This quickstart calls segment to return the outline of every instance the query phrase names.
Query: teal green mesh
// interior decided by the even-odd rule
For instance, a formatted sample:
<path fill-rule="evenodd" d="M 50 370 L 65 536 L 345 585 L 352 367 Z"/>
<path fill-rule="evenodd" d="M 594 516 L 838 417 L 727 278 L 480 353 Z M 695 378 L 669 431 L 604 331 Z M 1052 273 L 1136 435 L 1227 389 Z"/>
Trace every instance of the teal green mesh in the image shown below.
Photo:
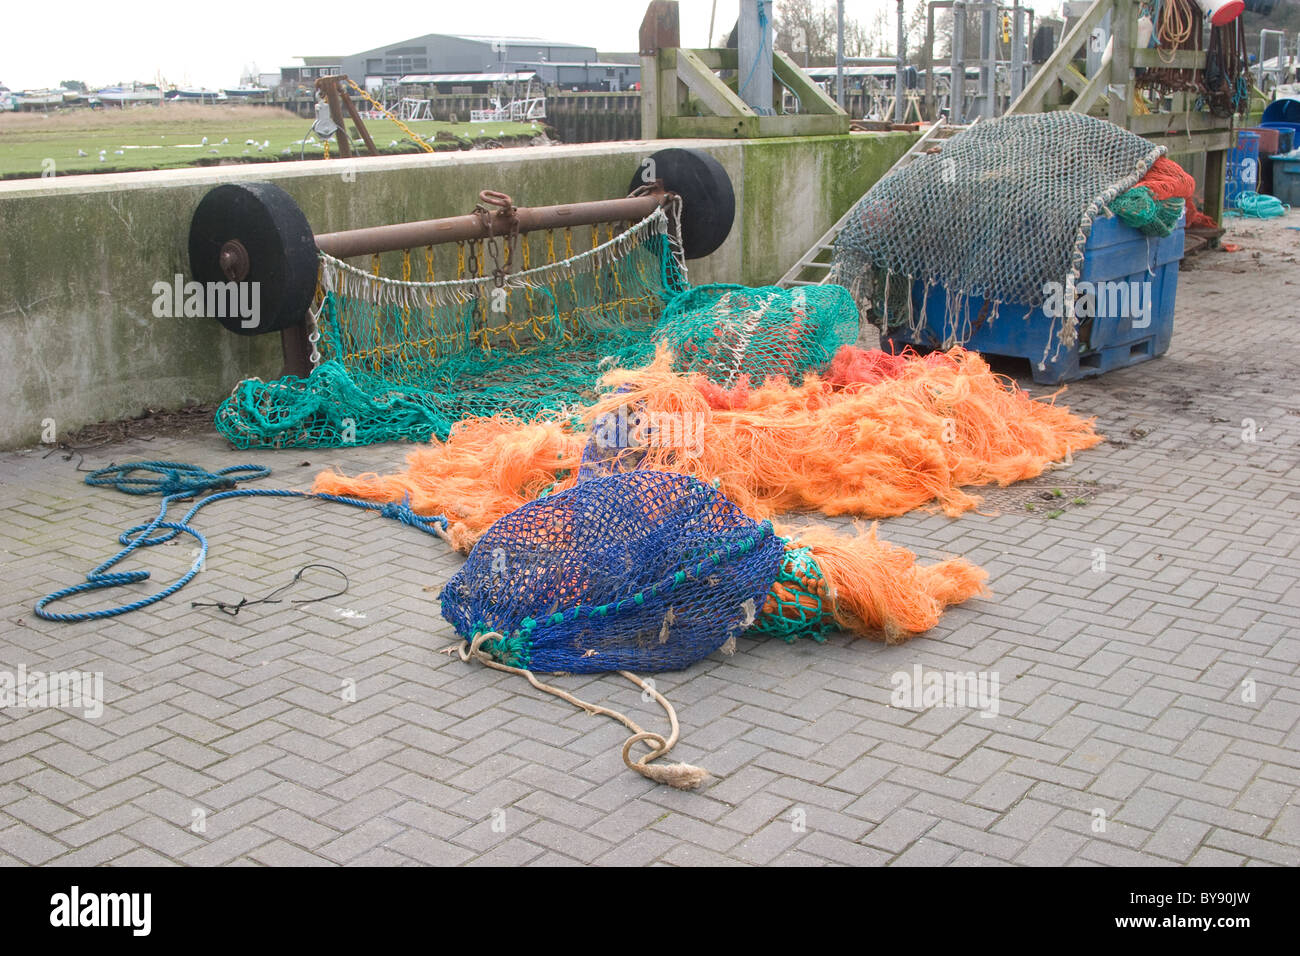
<path fill-rule="evenodd" d="M 621 235 L 562 261 L 517 273 L 438 282 L 411 282 L 379 277 L 323 255 L 322 304 L 316 320 L 320 361 L 308 377 L 242 381 L 217 411 L 216 428 L 237 447 L 333 447 L 395 441 L 445 440 L 456 421 L 504 413 L 525 421 L 592 403 L 602 377 L 612 368 L 638 368 L 650 363 L 659 344 L 673 349 L 682 371 L 696 372 L 727 388 L 745 383 L 756 386 L 776 374 L 795 381 L 828 363 L 839 346 L 857 341 L 859 313 L 843 287 L 751 288 L 734 285 L 689 286 L 661 211 Z"/>
<path fill-rule="evenodd" d="M 1184 212 L 1185 200 L 1177 197 L 1158 201 L 1148 187 L 1138 185 L 1120 194 L 1109 205 L 1110 210 L 1122 221 L 1148 235 L 1164 237 L 1172 234 Z"/>
<path fill-rule="evenodd" d="M 837 629 L 831 609 L 833 600 L 828 583 L 808 547 L 793 547 L 788 544 L 776 579 L 768 593 L 760 614 L 751 629 L 751 633 L 780 637 L 789 644 L 801 637 L 810 637 L 819 643 L 825 641 L 827 633 Z"/>
<path fill-rule="evenodd" d="M 652 331 L 666 301 L 689 287 L 667 232 L 665 215 L 660 211 L 613 239 L 563 261 L 495 279 L 491 276 L 422 283 L 379 278 L 324 256 L 322 287 L 327 290 L 316 322 L 320 363 L 307 378 L 289 376 L 270 382 L 244 380 L 218 409 L 215 427 L 237 447 L 332 447 L 388 441 L 445 439 L 454 423 L 465 418 L 508 413 L 525 420 L 593 400 L 600 377 L 611 368 L 644 366 L 653 356 Z"/>
<path fill-rule="evenodd" d="M 675 298 L 667 307 L 654 338 L 672 349 L 682 370 L 698 373 L 727 388 L 745 383 L 757 385 L 774 376 L 782 376 L 798 385 L 804 374 L 827 365 L 839 347 L 856 342 L 859 334 L 859 310 L 847 290 L 838 285 L 800 286 L 792 289 L 716 284 L 697 287 Z"/>

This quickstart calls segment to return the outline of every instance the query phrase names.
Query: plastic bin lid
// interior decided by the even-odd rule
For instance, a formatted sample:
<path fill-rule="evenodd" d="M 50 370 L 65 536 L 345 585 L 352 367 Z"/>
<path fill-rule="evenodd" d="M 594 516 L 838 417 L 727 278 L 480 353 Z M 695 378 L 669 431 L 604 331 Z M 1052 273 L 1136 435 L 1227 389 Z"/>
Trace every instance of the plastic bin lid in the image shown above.
<path fill-rule="evenodd" d="M 1279 122 L 1293 124 L 1300 124 L 1300 98 L 1281 98 L 1270 103 L 1265 109 L 1262 115 L 1262 123 L 1270 123 Z"/>

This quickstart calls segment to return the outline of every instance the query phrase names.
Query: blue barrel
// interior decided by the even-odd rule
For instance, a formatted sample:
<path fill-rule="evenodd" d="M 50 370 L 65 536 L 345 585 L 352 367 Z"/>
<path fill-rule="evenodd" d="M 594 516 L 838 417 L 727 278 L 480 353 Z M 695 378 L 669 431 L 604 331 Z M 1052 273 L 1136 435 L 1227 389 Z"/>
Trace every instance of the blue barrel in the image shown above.
<path fill-rule="evenodd" d="M 1259 180 L 1259 134 L 1243 130 L 1237 132 L 1237 144 L 1228 154 L 1228 166 L 1225 179 L 1225 202 L 1228 207 L 1236 207 L 1237 197 L 1244 192 L 1257 192 Z"/>
<path fill-rule="evenodd" d="M 1285 123 L 1300 126 L 1300 98 L 1288 97 L 1277 99 L 1267 105 L 1262 115 L 1262 123 Z"/>
<path fill-rule="evenodd" d="M 1261 123 L 1259 128 L 1275 130 L 1278 134 L 1278 148 L 1275 155 L 1289 152 L 1296 147 L 1295 135 L 1300 125 L 1284 123 Z"/>
<path fill-rule="evenodd" d="M 1290 97 L 1277 99 L 1267 105 L 1262 115 L 1260 126 L 1277 129 L 1288 128 L 1293 131 L 1293 145 L 1300 145 L 1300 98 Z M 1286 152 L 1284 148 L 1279 152 Z"/>

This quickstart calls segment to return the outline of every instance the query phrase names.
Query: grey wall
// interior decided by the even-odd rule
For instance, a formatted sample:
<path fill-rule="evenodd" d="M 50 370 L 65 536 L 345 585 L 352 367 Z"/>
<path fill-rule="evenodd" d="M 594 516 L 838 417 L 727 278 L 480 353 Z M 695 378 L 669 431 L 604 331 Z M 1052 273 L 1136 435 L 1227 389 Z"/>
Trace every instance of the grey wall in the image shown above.
<path fill-rule="evenodd" d="M 914 134 L 894 133 L 736 141 L 659 141 L 374 157 L 354 161 L 328 160 L 0 182 L 0 409 L 0 449 L 38 441 L 45 419 L 54 419 L 59 435 L 88 422 L 136 415 L 144 408 L 177 408 L 189 401 L 219 401 L 241 378 L 279 374 L 279 336 L 235 336 L 210 319 L 153 317 L 154 283 L 189 274 L 187 241 L 190 218 L 199 200 L 218 183 L 253 180 L 271 180 L 293 195 L 317 233 L 458 214 L 471 210 L 479 190 L 489 186 L 509 192 L 520 205 L 541 205 L 622 196 L 644 155 L 671 145 L 707 150 L 726 167 L 737 193 L 737 220 L 730 237 L 713 256 L 691 263 L 691 281 L 772 282 L 906 150 Z"/>

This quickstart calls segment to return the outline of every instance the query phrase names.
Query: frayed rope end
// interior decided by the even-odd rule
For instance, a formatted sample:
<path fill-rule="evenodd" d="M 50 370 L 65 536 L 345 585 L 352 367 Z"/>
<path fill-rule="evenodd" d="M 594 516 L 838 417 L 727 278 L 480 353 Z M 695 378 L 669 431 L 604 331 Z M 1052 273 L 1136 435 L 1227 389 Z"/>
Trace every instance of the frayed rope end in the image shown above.
<path fill-rule="evenodd" d="M 697 789 L 712 775 L 706 769 L 683 763 L 675 763 L 666 765 L 650 764 L 633 764 L 632 768 L 649 780 L 683 790 Z"/>

